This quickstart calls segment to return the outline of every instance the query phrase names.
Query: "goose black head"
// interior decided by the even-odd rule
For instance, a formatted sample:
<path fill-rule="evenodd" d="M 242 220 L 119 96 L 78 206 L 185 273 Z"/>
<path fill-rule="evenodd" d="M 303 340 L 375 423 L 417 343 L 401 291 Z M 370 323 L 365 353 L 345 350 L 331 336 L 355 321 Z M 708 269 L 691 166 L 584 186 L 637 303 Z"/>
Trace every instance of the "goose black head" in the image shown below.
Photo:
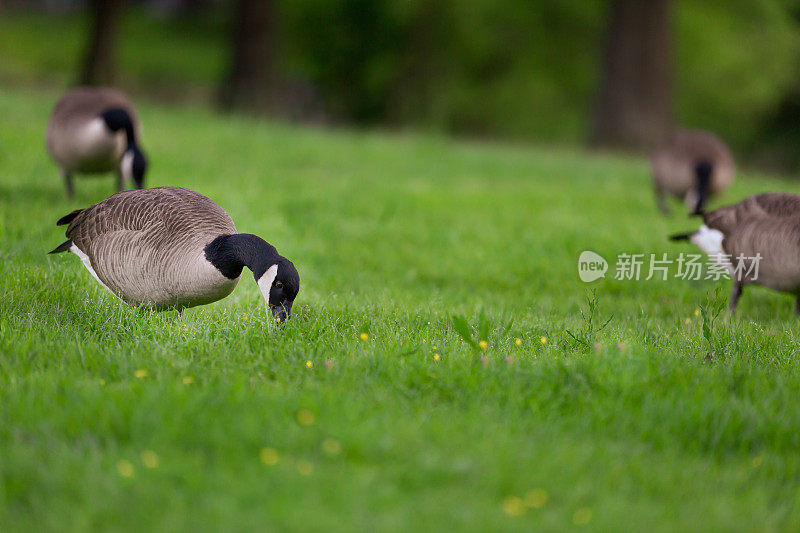
<path fill-rule="evenodd" d="M 695 185 L 686 195 L 687 207 L 691 210 L 690 215 L 698 215 L 702 213 L 710 192 L 710 184 L 713 171 L 713 167 L 712 163 L 706 160 L 699 160 L 695 165 L 694 169 L 695 177 Z"/>
<path fill-rule="evenodd" d="M 142 151 L 136 145 L 128 149 L 123 156 L 121 163 L 121 171 L 126 180 L 131 180 L 135 184 L 136 188 L 140 189 L 144 188 L 144 178 L 147 167 L 147 161 Z"/>
<path fill-rule="evenodd" d="M 292 305 L 299 291 L 300 285 L 299 275 L 293 263 L 279 254 L 274 247 L 256 235 L 248 234 L 220 235 L 205 247 L 205 258 L 218 269 L 221 274 L 230 279 L 237 279 L 246 265 L 252 272 L 255 280 L 269 308 L 278 322 L 283 322 L 290 317 Z"/>
<path fill-rule="evenodd" d="M 299 274 L 292 262 L 280 256 L 277 261 L 273 264 L 257 279 L 257 283 L 276 321 L 282 323 L 290 317 L 292 305 L 299 291 L 300 283 Z"/>

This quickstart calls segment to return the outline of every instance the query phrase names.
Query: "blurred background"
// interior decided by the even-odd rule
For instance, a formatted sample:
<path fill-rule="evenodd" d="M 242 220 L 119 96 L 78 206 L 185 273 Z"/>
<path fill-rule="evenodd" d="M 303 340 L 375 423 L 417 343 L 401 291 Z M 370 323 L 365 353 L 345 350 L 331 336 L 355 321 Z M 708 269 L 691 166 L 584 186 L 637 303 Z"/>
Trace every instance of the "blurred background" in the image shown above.
<path fill-rule="evenodd" d="M 184 105 L 212 106 L 223 112 L 258 114 L 267 118 L 330 126 L 406 128 L 474 138 L 577 145 L 644 151 L 664 137 L 677 124 L 716 132 L 735 150 L 739 163 L 798 175 L 800 165 L 800 0 L 355 0 L 0 0 L 0 82 L 6 86 L 62 88 L 77 84 L 115 85 L 138 97 Z"/>

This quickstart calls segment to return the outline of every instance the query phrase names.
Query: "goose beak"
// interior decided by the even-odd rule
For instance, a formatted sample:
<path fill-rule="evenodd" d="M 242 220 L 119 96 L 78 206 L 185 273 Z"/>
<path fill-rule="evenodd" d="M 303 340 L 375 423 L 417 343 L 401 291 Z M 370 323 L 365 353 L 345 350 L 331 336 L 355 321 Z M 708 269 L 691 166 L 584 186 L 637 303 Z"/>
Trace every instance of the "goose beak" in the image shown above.
<path fill-rule="evenodd" d="M 284 323 L 290 316 L 292 302 L 285 301 L 278 305 L 269 305 L 273 315 L 278 323 Z"/>

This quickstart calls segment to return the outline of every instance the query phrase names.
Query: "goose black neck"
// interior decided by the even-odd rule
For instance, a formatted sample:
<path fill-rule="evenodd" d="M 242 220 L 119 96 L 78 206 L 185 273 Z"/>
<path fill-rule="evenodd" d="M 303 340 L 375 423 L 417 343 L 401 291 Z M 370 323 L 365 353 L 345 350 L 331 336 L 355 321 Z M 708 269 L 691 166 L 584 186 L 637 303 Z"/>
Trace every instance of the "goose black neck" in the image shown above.
<path fill-rule="evenodd" d="M 226 278 L 233 279 L 240 277 L 243 267 L 248 267 L 253 273 L 255 279 L 259 280 L 266 270 L 281 258 L 274 247 L 259 237 L 251 234 L 235 234 L 231 235 L 220 235 L 205 247 L 205 256 Z"/>
<path fill-rule="evenodd" d="M 115 132 L 121 130 L 125 130 L 127 146 L 125 150 L 138 150 L 137 142 L 134 129 L 133 122 L 128 112 L 121 108 L 112 108 L 103 112 L 101 116 L 110 130 Z"/>

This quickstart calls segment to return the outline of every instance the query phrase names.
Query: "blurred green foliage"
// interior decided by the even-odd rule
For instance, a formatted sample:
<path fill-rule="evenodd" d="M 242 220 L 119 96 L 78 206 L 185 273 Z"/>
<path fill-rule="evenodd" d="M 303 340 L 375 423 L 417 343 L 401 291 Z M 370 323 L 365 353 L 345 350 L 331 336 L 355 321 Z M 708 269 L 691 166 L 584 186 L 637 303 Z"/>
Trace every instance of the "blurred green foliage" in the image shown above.
<path fill-rule="evenodd" d="M 406 125 L 457 134 L 529 139 L 547 142 L 581 142 L 585 138 L 600 66 L 608 0 L 510 0 L 502 3 L 489 0 L 309 0 L 302 2 L 282 1 L 278 3 L 280 63 L 286 77 L 311 87 L 334 121 L 362 124 Z M 787 133 L 781 105 L 799 91 L 800 25 L 797 0 L 676 0 L 672 8 L 675 43 L 675 113 L 678 123 L 714 130 L 742 153 L 753 155 Z M 230 7 L 223 2 L 210 10 L 173 19 L 156 18 L 133 9 L 123 23 L 119 58 L 122 84 L 135 90 L 181 97 L 212 94 L 227 65 Z M 71 81 L 76 71 L 87 23 L 78 15 L 52 17 L 8 12 L 0 15 L 0 80 L 41 80 Z"/>

